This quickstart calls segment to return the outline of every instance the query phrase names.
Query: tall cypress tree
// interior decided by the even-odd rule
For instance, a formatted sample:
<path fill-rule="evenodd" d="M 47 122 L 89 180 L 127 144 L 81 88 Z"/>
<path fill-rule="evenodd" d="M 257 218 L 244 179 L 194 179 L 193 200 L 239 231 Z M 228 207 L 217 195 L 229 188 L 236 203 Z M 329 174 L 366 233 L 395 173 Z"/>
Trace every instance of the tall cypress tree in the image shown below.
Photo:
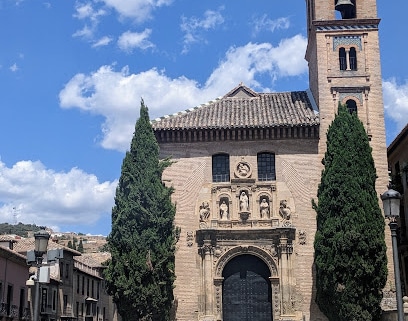
<path fill-rule="evenodd" d="M 105 274 L 108 292 L 113 297 L 123 321 L 144 320 L 169 321 L 173 297 L 174 268 L 175 252 L 175 230 L 173 223 L 175 212 L 175 207 L 171 201 L 172 189 L 165 186 L 162 182 L 162 174 L 164 169 L 170 165 L 170 160 L 159 160 L 159 148 L 149 118 L 148 109 L 141 100 L 140 117 L 136 124 L 130 150 L 126 154 L 123 161 L 121 175 L 116 192 L 115 205 L 112 210 L 112 229 L 108 239 L 108 244 L 112 257 L 108 264 Z"/>
<path fill-rule="evenodd" d="M 330 321 L 373 321 L 380 320 L 381 314 L 380 304 L 382 297 L 382 290 L 385 285 L 387 276 L 387 261 L 384 234 L 385 223 L 379 206 L 378 197 L 375 189 L 376 173 L 368 138 L 363 125 L 355 113 L 350 114 L 346 108 L 339 105 L 339 110 L 327 133 L 327 150 L 323 160 L 324 168 L 318 190 L 318 204 L 312 202 L 317 214 L 317 231 L 314 240 L 317 295 L 316 302 L 323 313 L 327 316 Z"/>

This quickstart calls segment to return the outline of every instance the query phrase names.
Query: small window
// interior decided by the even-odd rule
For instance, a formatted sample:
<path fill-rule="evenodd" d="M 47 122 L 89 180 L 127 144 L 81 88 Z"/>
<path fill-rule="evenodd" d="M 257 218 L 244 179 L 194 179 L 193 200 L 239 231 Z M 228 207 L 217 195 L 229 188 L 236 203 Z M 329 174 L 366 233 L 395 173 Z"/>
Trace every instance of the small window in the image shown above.
<path fill-rule="evenodd" d="M 341 47 L 339 50 L 339 62 L 340 70 L 346 70 L 347 68 L 346 52 L 345 48 Z"/>
<path fill-rule="evenodd" d="M 229 156 L 228 154 L 216 154 L 218 155 L 213 155 L 212 160 L 212 170 L 213 182 L 229 182 L 230 178 Z"/>
<path fill-rule="evenodd" d="M 350 113 L 350 114 L 357 113 L 357 106 L 355 101 L 351 99 L 347 100 L 346 104 L 347 108 Z"/>
<path fill-rule="evenodd" d="M 269 181 L 274 180 L 276 179 L 275 166 L 275 154 L 271 153 L 259 153 L 258 156 L 257 160 L 258 170 L 258 180 L 261 181 Z"/>
<path fill-rule="evenodd" d="M 351 47 L 349 53 L 349 60 L 350 70 L 357 70 L 357 58 L 356 49 L 353 47 Z"/>

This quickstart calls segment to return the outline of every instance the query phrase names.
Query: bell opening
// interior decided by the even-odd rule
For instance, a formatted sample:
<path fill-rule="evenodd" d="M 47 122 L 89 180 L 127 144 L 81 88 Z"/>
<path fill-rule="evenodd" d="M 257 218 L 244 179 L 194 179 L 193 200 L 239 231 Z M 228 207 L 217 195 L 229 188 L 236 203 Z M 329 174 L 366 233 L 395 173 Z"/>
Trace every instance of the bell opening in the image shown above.
<path fill-rule="evenodd" d="M 341 14 L 342 19 L 351 19 L 356 18 L 356 14 L 355 5 L 352 0 L 337 0 L 335 4 L 335 10 L 340 12 Z"/>

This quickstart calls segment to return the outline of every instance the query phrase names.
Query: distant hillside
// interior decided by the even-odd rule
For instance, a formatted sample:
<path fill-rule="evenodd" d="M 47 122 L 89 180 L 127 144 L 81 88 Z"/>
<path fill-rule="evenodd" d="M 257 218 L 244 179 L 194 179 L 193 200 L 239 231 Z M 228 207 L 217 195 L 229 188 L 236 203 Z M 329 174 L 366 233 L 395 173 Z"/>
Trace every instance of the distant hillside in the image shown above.
<path fill-rule="evenodd" d="M 20 222 L 20 223 L 16 224 L 0 223 L 0 235 L 9 234 L 13 234 L 18 235 L 22 237 L 28 237 L 28 233 L 31 232 L 36 232 L 43 229 L 47 228 L 43 226 L 38 226 L 34 224 L 24 224 Z"/>
<path fill-rule="evenodd" d="M 98 236 L 86 235 L 82 233 L 59 233 L 61 232 L 53 233 L 51 230 L 44 226 L 38 226 L 34 224 L 26 224 L 20 223 L 16 224 L 0 223 L 0 235 L 17 235 L 25 238 L 32 237 L 34 233 L 40 230 L 48 230 L 52 235 L 54 241 L 60 244 L 76 250 L 82 253 L 94 253 L 98 252 L 107 251 L 106 237 L 102 236 Z"/>

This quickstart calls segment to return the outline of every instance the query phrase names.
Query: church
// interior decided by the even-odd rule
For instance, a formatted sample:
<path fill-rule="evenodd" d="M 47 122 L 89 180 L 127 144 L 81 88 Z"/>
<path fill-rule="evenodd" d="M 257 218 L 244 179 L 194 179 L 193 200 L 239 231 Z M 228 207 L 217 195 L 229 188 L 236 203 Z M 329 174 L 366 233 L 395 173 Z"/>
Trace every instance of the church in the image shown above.
<path fill-rule="evenodd" d="M 376 0 L 306 0 L 308 43 L 305 55 L 309 68 L 309 88 L 304 91 L 265 93 L 256 92 L 241 83 L 222 97 L 174 115 L 163 117 L 152 122 L 162 157 L 170 156 L 174 162 L 164 173 L 164 182 L 174 187 L 173 199 L 176 205 L 175 225 L 181 230 L 176 252 L 175 311 L 177 321 L 230 321 L 243 320 L 266 321 L 327 321 L 315 303 L 314 250 L 313 245 L 316 228 L 316 215 L 310 200 L 315 199 L 323 166 L 321 162 L 326 148 L 326 133 L 337 111 L 338 103 L 346 104 L 350 111 L 355 112 L 363 123 L 370 140 L 378 178 L 376 188 L 379 196 L 387 189 L 388 176 L 378 30 L 380 21 L 377 15 Z M 391 290 L 394 281 L 390 230 L 385 228 L 389 274 L 383 308 L 392 308 L 394 294 Z"/>

